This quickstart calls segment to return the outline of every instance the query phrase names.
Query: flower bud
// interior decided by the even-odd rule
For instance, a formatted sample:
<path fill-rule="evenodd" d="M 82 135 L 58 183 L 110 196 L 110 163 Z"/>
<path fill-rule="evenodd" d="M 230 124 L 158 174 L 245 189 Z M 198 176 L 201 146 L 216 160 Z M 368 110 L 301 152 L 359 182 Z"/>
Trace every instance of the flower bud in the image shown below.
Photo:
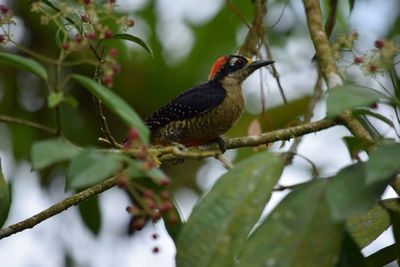
<path fill-rule="evenodd" d="M 94 32 L 88 32 L 86 35 L 88 39 L 92 40 L 96 39 L 96 33 Z"/>
<path fill-rule="evenodd" d="M 88 14 L 85 14 L 81 15 L 81 21 L 84 23 L 88 23 L 90 20 L 90 18 Z"/>
<path fill-rule="evenodd" d="M 355 55 L 353 62 L 353 63 L 359 65 L 357 64 L 362 64 L 364 60 L 362 57 L 356 56 Z"/>
<path fill-rule="evenodd" d="M 107 30 L 104 34 L 105 38 L 107 39 L 111 39 L 113 36 L 113 34 L 111 30 Z"/>
<path fill-rule="evenodd" d="M 380 39 L 377 39 L 374 43 L 375 47 L 379 49 L 383 48 L 384 46 L 384 41 Z"/>
<path fill-rule="evenodd" d="M 63 43 L 62 45 L 62 49 L 67 51 L 67 49 L 68 51 L 70 47 L 69 43 L 65 42 L 67 43 Z"/>

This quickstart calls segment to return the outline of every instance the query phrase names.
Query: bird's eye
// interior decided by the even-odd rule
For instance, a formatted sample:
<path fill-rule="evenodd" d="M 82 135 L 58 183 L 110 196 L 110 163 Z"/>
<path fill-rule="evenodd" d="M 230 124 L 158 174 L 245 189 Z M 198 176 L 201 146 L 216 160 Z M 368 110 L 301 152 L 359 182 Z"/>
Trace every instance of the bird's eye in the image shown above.
<path fill-rule="evenodd" d="M 231 58 L 230 62 L 229 62 L 231 66 L 240 67 L 246 64 L 246 62 L 243 58 L 235 57 L 233 58 Z"/>

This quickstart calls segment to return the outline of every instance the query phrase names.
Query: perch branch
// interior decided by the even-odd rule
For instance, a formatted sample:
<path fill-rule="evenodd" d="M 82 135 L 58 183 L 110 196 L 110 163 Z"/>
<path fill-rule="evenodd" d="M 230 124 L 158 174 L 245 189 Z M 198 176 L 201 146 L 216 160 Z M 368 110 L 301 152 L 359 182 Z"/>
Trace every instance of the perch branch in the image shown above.
<path fill-rule="evenodd" d="M 43 211 L 31 217 L 0 230 L 0 239 L 4 238 L 27 229 L 32 228 L 43 221 L 52 217 L 71 207 L 80 203 L 95 195 L 114 187 L 117 183 L 115 178 L 111 178 L 98 184 L 88 188 L 81 192 L 66 198 Z M 227 149 L 231 149 L 243 147 L 257 146 L 261 144 L 265 144 L 281 140 L 287 140 L 299 136 L 329 128 L 337 125 L 341 122 L 333 120 L 322 120 L 310 123 L 258 135 L 240 137 L 236 138 L 224 139 Z M 160 154 L 171 152 L 173 154 L 165 154 L 166 158 L 162 157 L 162 160 L 176 158 L 184 158 L 199 159 L 207 157 L 219 157 L 220 153 L 217 145 L 209 145 L 193 148 L 187 151 L 181 151 L 176 148 L 165 148 L 154 149 L 156 148 L 149 149 L 149 153 L 152 151 L 159 151 Z"/>

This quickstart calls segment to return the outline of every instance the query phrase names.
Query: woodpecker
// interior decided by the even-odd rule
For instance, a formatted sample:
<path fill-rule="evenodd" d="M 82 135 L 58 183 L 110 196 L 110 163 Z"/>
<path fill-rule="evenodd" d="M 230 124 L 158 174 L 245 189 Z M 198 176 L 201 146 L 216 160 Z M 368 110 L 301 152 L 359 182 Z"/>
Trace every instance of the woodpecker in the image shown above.
<path fill-rule="evenodd" d="M 229 55 L 218 58 L 211 68 L 207 82 L 186 90 L 152 114 L 144 122 L 150 130 L 151 136 L 150 140 L 153 145 L 162 145 L 179 144 L 189 147 L 214 142 L 218 143 L 221 150 L 225 151 L 225 146 L 220 136 L 228 131 L 239 119 L 244 109 L 244 100 L 241 86 L 243 81 L 258 68 L 274 63 L 274 61 L 264 60 L 252 62 L 251 59 L 238 55 Z"/>

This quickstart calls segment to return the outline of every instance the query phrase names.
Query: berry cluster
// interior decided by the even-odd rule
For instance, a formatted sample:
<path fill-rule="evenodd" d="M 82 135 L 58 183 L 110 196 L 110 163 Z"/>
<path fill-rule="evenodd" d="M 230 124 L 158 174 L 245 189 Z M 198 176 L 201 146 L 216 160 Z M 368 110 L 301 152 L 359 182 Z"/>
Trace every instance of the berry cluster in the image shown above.
<path fill-rule="evenodd" d="M 162 217 L 171 223 L 177 223 L 177 217 L 176 212 L 172 203 L 170 194 L 167 190 L 163 190 L 158 193 L 151 189 L 147 189 L 143 191 L 138 190 L 133 194 L 141 197 L 135 200 L 133 205 L 126 208 L 127 212 L 132 215 L 132 218 L 130 226 L 131 230 L 141 230 L 149 219 L 154 223 L 158 221 Z M 129 191 L 133 189 L 128 188 Z"/>
<path fill-rule="evenodd" d="M 1 4 L 0 7 L 0 26 L 10 24 L 15 24 L 15 23 L 12 16 L 13 16 L 13 13 L 11 9 L 5 5 Z M 4 44 L 7 42 L 8 38 L 6 34 L 0 33 L 0 44 Z"/>
<path fill-rule="evenodd" d="M 176 223 L 178 219 L 176 211 L 172 202 L 170 193 L 164 188 L 169 184 L 169 180 L 159 170 L 153 160 L 150 159 L 147 146 L 141 142 L 138 131 L 132 128 L 129 132 L 124 144 L 125 149 L 135 148 L 139 152 L 135 154 L 135 158 L 140 162 L 137 166 L 143 173 L 153 178 L 154 183 L 150 184 L 146 183 L 146 185 L 140 182 L 140 179 L 131 179 L 129 171 L 120 176 L 118 180 L 119 187 L 127 190 L 130 194 L 133 200 L 133 205 L 126 208 L 127 212 L 132 215 L 132 218 L 130 226 L 131 231 L 141 230 L 149 220 L 155 223 L 162 217 L 171 223 Z M 157 175 L 152 177 L 157 170 L 161 176 Z"/>
<path fill-rule="evenodd" d="M 343 60 L 342 52 L 350 52 L 352 55 L 352 60 L 349 64 L 345 65 L 345 70 L 352 65 L 356 65 L 360 67 L 366 76 L 370 76 L 374 77 L 378 74 L 383 74 L 387 70 L 393 66 L 393 60 L 396 55 L 400 53 L 400 47 L 394 41 L 390 40 L 377 39 L 374 43 L 374 48 L 373 48 L 361 55 L 355 52 L 354 45 L 358 38 L 358 32 L 354 32 L 349 35 L 339 37 L 332 46 L 333 54 L 337 60 Z"/>
<path fill-rule="evenodd" d="M 68 3 L 60 3 L 57 7 L 59 11 L 57 12 L 41 1 L 33 2 L 31 11 L 41 13 L 41 23 L 47 24 L 53 21 L 58 25 L 60 25 L 59 21 L 66 21 L 71 24 L 67 27 L 63 26 L 59 29 L 58 40 L 59 47 L 68 54 L 69 52 L 80 51 L 85 48 L 90 48 L 91 51 L 97 50 L 99 44 L 105 39 L 109 39 L 113 38 L 116 29 L 111 29 L 109 25 L 110 19 L 118 26 L 124 30 L 135 25 L 134 21 L 130 17 L 115 15 L 114 10 L 117 4 L 117 0 L 108 0 L 102 3 L 92 0 L 77 0 L 75 6 Z M 114 75 L 120 71 L 120 66 L 117 62 L 117 52 L 115 48 L 111 48 L 108 53 L 103 54 L 98 50 L 96 57 L 101 57 L 101 79 L 107 87 L 113 87 Z M 71 36 L 71 26 L 75 33 Z"/>

